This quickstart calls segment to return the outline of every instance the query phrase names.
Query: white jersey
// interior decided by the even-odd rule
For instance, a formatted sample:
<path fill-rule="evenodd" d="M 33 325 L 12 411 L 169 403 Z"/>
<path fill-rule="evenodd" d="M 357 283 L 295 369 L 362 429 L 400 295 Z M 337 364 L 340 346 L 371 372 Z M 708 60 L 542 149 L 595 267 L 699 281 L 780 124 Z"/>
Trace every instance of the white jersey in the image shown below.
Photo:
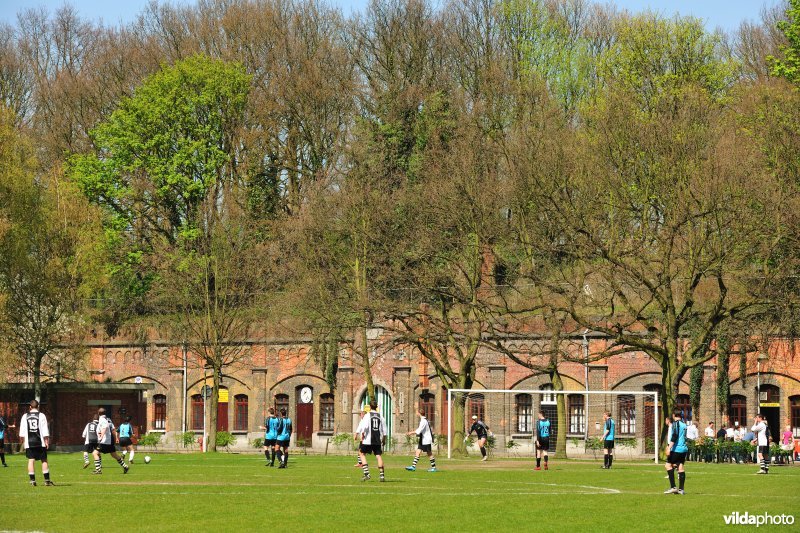
<path fill-rule="evenodd" d="M 692 424 L 687 427 L 686 436 L 686 438 L 691 440 L 695 440 L 697 439 L 699 435 L 698 428 L 693 424 Z"/>
<path fill-rule="evenodd" d="M 381 444 L 383 437 L 385 437 L 387 432 L 385 422 L 381 414 L 377 412 L 373 411 L 362 418 L 356 431 L 357 434 L 361 435 L 362 443 L 368 445 L 376 445 Z"/>
<path fill-rule="evenodd" d="M 96 434 L 98 438 L 97 442 L 102 445 L 110 445 L 114 443 L 113 433 L 114 429 L 114 423 L 104 415 L 99 416 Z"/>
<path fill-rule="evenodd" d="M 24 449 L 40 447 L 45 447 L 45 439 L 50 437 L 48 424 L 45 415 L 36 410 L 32 410 L 24 415 L 21 420 L 19 428 L 19 434 L 24 440 Z"/>
<path fill-rule="evenodd" d="M 421 437 L 421 445 L 433 445 L 433 438 L 432 429 L 426 417 L 422 416 L 418 427 L 415 432 L 419 436 Z"/>
<path fill-rule="evenodd" d="M 706 437 L 714 438 L 716 433 L 715 432 L 713 428 L 709 426 L 710 427 L 706 427 L 705 432 L 704 431 Z"/>
<path fill-rule="evenodd" d="M 760 422 L 751 427 L 751 429 L 757 437 L 757 446 L 768 446 L 767 433 L 766 434 L 767 427 L 764 422 Z"/>

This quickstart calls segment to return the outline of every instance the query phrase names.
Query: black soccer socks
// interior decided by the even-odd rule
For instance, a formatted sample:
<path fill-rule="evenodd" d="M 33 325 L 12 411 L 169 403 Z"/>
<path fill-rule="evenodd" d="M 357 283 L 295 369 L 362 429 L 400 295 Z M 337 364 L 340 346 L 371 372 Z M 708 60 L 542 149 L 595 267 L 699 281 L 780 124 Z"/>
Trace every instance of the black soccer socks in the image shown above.
<path fill-rule="evenodd" d="M 684 490 L 685 478 L 686 477 L 685 472 L 679 472 L 679 488 L 680 490 Z"/>
<path fill-rule="evenodd" d="M 675 487 L 675 482 L 674 469 L 670 469 L 669 471 L 668 469 L 668 474 L 670 485 L 670 487 L 674 489 Z"/>
<path fill-rule="evenodd" d="M 480 450 L 483 457 L 486 457 L 487 453 L 485 447 L 481 447 Z"/>
<path fill-rule="evenodd" d="M 538 457 L 536 459 L 536 467 L 539 468 L 541 463 L 541 459 L 542 458 Z"/>

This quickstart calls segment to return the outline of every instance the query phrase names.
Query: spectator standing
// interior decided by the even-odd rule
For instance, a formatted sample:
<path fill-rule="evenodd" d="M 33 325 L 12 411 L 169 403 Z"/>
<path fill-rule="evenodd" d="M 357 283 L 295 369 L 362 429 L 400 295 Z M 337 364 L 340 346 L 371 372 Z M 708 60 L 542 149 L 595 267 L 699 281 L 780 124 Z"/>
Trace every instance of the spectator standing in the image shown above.
<path fill-rule="evenodd" d="M 698 454 L 696 446 L 698 445 L 699 431 L 693 420 L 689 420 L 687 427 L 687 432 L 686 437 L 692 456 L 689 458 L 696 461 L 698 460 Z"/>

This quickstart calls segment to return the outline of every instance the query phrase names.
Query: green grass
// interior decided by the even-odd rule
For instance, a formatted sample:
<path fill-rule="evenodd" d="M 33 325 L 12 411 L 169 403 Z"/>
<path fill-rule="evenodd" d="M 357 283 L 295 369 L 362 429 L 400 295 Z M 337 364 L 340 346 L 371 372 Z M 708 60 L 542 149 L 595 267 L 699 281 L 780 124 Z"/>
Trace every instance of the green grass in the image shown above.
<path fill-rule="evenodd" d="M 667 483 L 662 465 L 617 461 L 611 471 L 600 470 L 600 462 L 552 461 L 550 471 L 533 472 L 531 460 L 496 460 L 481 464 L 477 459 L 439 461 L 440 473 L 428 473 L 424 457 L 417 472 L 404 471 L 408 457 L 387 456 L 387 483 L 379 483 L 375 459 L 371 458 L 372 480 L 363 484 L 352 457 L 291 455 L 289 469 L 265 468 L 263 456 L 218 454 L 152 454 L 152 464 L 143 465 L 143 451 L 127 475 L 106 455 L 102 478 L 82 469 L 80 454 L 51 454 L 50 463 L 55 487 L 44 487 L 37 463 L 38 488 L 28 486 L 24 456 L 6 456 L 10 467 L 0 469 L 0 530 L 85 531 L 335 531 L 571 531 L 578 528 L 602 531 L 632 531 L 681 530 L 707 530 L 727 530 L 722 516 L 734 511 L 794 515 L 800 525 L 800 466 L 773 467 L 769 476 L 756 476 L 754 465 L 721 465 L 689 464 L 685 496 L 662 495 Z"/>

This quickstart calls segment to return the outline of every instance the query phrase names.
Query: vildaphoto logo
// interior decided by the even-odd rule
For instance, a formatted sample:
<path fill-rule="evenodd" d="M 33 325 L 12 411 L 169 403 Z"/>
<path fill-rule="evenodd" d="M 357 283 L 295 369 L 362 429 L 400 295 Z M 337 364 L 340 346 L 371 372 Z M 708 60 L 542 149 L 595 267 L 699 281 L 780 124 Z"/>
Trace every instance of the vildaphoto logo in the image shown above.
<path fill-rule="evenodd" d="M 737 511 L 723 517 L 726 525 L 753 525 L 757 527 L 764 525 L 792 525 L 796 522 L 793 515 L 782 514 L 772 515 L 767 513 L 759 514 L 752 514 L 748 512 L 740 513 Z"/>

